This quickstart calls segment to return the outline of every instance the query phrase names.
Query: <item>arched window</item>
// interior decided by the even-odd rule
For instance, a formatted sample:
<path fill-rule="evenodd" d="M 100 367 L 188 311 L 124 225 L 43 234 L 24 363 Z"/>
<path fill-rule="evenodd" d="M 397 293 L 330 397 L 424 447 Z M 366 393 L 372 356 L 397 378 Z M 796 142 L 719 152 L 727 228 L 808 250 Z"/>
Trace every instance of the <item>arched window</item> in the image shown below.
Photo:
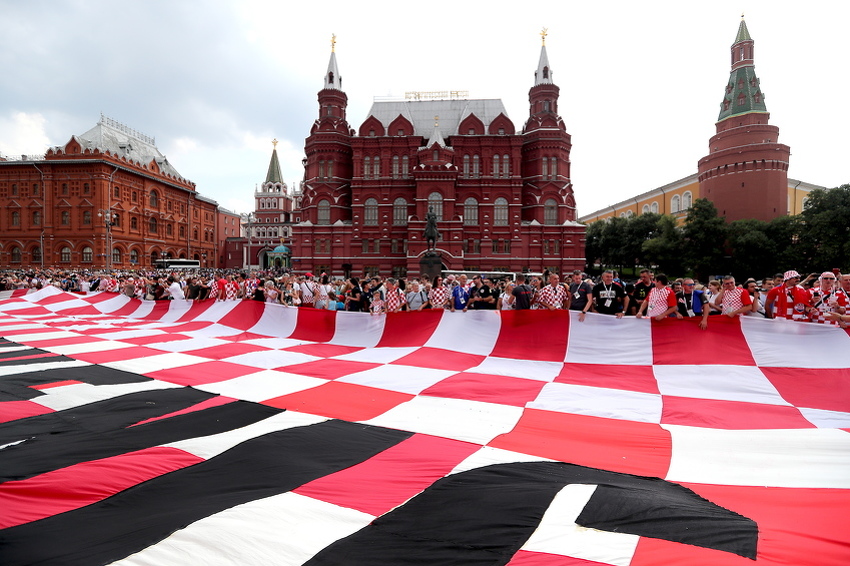
<path fill-rule="evenodd" d="M 139 258 L 138 250 L 134 250 L 136 249 L 130 251 L 130 261 L 132 265 L 138 264 Z"/>
<path fill-rule="evenodd" d="M 317 208 L 318 212 L 318 216 L 317 223 L 321 225 L 326 225 L 330 224 L 330 203 L 327 199 L 323 199 L 318 202 Z"/>
<path fill-rule="evenodd" d="M 111 260 L 113 264 L 120 264 L 122 261 L 120 248 L 113 248 L 112 253 L 112 260 Z"/>
<path fill-rule="evenodd" d="M 503 197 L 498 197 L 494 203 L 494 226 L 504 226 L 508 225 L 508 201 Z"/>
<path fill-rule="evenodd" d="M 510 176 L 510 162 L 509 155 L 505 154 L 502 158 L 502 176 L 506 178 Z"/>
<path fill-rule="evenodd" d="M 37 247 L 32 249 L 31 255 L 33 262 L 38 262 L 39 264 L 42 260 L 42 252 L 40 247 Z"/>
<path fill-rule="evenodd" d="M 70 248 L 66 246 L 61 249 L 60 254 L 60 261 L 66 263 L 71 261 L 71 250 Z"/>
<path fill-rule="evenodd" d="M 318 163 L 318 178 L 324 178 L 325 164 L 326 163 L 322 160 L 321 159 Z"/>
<path fill-rule="evenodd" d="M 64 225 L 70 225 L 70 212 L 64 209 L 61 213 L 61 224 Z"/>
<path fill-rule="evenodd" d="M 557 201 L 553 198 L 548 198 L 544 203 L 544 224 L 549 225 L 554 225 L 558 224 L 558 210 Z"/>
<path fill-rule="evenodd" d="M 380 166 L 380 157 L 376 156 L 373 160 L 373 177 L 378 179 L 381 175 Z"/>
<path fill-rule="evenodd" d="M 133 216 L 130 221 L 130 227 L 133 231 L 138 229 L 138 222 L 137 217 Z"/>
<path fill-rule="evenodd" d="M 87 246 L 83 248 L 82 253 L 82 262 L 87 263 L 91 263 L 92 261 L 93 255 L 93 251 L 91 247 Z"/>
<path fill-rule="evenodd" d="M 642 214 L 645 214 L 650 212 L 650 209 L 649 205 L 645 204 L 644 204 L 642 208 Z"/>
<path fill-rule="evenodd" d="M 658 208 L 659 210 L 658 203 L 656 202 L 652 202 L 650 206 L 650 211 L 655 214 L 658 213 Z"/>
<path fill-rule="evenodd" d="M 551 157 L 550 160 L 550 172 L 549 170 L 551 180 L 556 180 L 558 175 L 557 166 L 557 158 L 555 157 Z"/>
<path fill-rule="evenodd" d="M 634 214 L 632 210 L 628 210 L 625 214 L 626 217 L 629 218 L 630 218 L 634 216 Z"/>
<path fill-rule="evenodd" d="M 679 195 L 674 195 L 671 199 L 671 203 L 670 207 L 671 209 L 671 213 L 678 213 L 680 210 L 680 199 Z"/>
<path fill-rule="evenodd" d="M 687 210 L 691 208 L 692 204 L 692 194 L 690 191 L 686 191 L 682 196 L 682 209 Z"/>
<path fill-rule="evenodd" d="M 149 221 L 149 231 L 152 235 L 157 233 L 158 225 L 157 220 L 155 217 L 151 217 Z"/>
<path fill-rule="evenodd" d="M 194 240 L 198 240 L 198 233 L 199 235 L 198 229 L 196 226 L 193 230 L 193 238 Z"/>
<path fill-rule="evenodd" d="M 543 157 L 542 159 L 541 168 L 541 175 L 544 180 L 549 178 L 548 177 L 548 165 L 549 161 L 547 157 Z"/>
<path fill-rule="evenodd" d="M 83 225 L 91 225 L 92 221 L 92 212 L 88 210 L 84 210 L 83 213 L 82 221 Z"/>
<path fill-rule="evenodd" d="M 393 225 L 403 226 L 408 224 L 408 204 L 405 198 L 400 197 L 395 199 L 393 206 Z"/>
<path fill-rule="evenodd" d="M 399 179 L 399 171 L 400 163 L 399 156 L 395 155 L 392 159 L 392 179 Z"/>
<path fill-rule="evenodd" d="M 468 154 L 463 156 L 463 177 L 465 178 L 469 178 L 470 176 L 470 157 Z"/>
<path fill-rule="evenodd" d="M 493 177 L 499 177 L 500 171 L 500 156 L 498 155 L 494 155 L 493 158 Z"/>
<path fill-rule="evenodd" d="M 12 184 L 11 189 L 11 196 L 18 196 L 19 192 L 18 191 L 18 185 L 16 184 Z"/>
<path fill-rule="evenodd" d="M 378 201 L 374 198 L 368 198 L 364 204 L 364 225 L 374 226 L 378 224 Z"/>
<path fill-rule="evenodd" d="M 14 226 L 19 226 L 20 224 L 20 213 L 17 211 L 12 211 L 11 214 L 11 225 Z"/>
<path fill-rule="evenodd" d="M 428 197 L 428 208 L 434 212 L 436 216 L 437 221 L 443 221 L 443 200 L 441 194 L 437 192 L 431 192 Z"/>
<path fill-rule="evenodd" d="M 476 153 L 472 158 L 473 162 L 473 170 L 472 174 L 474 178 L 479 178 L 480 176 L 480 161 L 479 157 Z"/>
<path fill-rule="evenodd" d="M 409 157 L 406 155 L 402 157 L 402 175 L 403 179 L 408 177 L 409 167 Z"/>
<path fill-rule="evenodd" d="M 367 179 L 371 177 L 371 157 L 366 156 L 368 157 L 364 157 L 363 164 L 363 179 Z"/>
<path fill-rule="evenodd" d="M 166 235 L 168 236 L 172 236 L 173 234 L 173 230 L 172 225 L 173 224 L 167 223 L 165 227 L 166 229 Z"/>
<path fill-rule="evenodd" d="M 33 211 L 32 216 L 32 225 L 37 226 L 41 224 L 41 215 L 40 211 Z"/>
<path fill-rule="evenodd" d="M 464 210 L 463 221 L 464 225 L 469 225 L 471 226 L 478 225 L 479 221 L 478 216 L 478 201 L 473 197 L 468 197 L 464 203 Z"/>
<path fill-rule="evenodd" d="M 326 177 L 329 179 L 333 178 L 333 161 L 328 159 L 327 164 L 326 173 Z"/>
<path fill-rule="evenodd" d="M 150 206 L 153 208 L 158 208 L 159 205 L 158 200 L 158 195 L 156 191 L 152 191 L 150 195 Z"/>
<path fill-rule="evenodd" d="M 20 247 L 14 246 L 11 250 L 11 259 L 12 263 L 21 263 L 22 259 L 22 253 Z"/>

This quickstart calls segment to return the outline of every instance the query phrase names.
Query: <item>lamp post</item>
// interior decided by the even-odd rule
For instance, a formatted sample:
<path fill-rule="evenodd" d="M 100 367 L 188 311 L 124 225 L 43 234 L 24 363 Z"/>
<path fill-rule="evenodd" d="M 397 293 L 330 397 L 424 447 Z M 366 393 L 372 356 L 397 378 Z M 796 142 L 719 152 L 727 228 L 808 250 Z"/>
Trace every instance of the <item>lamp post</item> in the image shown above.
<path fill-rule="evenodd" d="M 100 209 L 97 216 L 103 219 L 106 230 L 106 254 L 105 264 L 107 270 L 111 270 L 112 248 L 112 239 L 111 230 L 113 226 L 117 225 L 118 214 L 109 209 Z"/>

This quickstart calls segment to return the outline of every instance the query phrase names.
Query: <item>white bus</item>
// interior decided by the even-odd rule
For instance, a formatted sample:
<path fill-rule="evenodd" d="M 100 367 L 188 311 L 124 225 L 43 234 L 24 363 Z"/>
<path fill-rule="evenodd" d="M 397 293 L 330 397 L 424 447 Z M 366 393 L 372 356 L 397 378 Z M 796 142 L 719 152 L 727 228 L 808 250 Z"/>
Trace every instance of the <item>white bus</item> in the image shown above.
<path fill-rule="evenodd" d="M 154 267 L 158 269 L 178 269 L 183 270 L 200 269 L 200 260 L 180 259 L 159 259 L 154 262 Z"/>

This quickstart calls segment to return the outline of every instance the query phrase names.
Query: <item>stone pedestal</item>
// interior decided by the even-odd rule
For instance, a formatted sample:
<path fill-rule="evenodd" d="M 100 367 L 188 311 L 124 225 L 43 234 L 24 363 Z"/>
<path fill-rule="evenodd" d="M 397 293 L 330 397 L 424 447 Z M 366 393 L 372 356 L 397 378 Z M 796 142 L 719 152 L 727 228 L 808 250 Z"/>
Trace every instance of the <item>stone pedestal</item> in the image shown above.
<path fill-rule="evenodd" d="M 424 254 L 420 260 L 420 276 L 429 280 L 433 280 L 433 278 L 441 274 L 442 270 L 442 260 L 440 254 L 435 251 L 429 251 Z"/>

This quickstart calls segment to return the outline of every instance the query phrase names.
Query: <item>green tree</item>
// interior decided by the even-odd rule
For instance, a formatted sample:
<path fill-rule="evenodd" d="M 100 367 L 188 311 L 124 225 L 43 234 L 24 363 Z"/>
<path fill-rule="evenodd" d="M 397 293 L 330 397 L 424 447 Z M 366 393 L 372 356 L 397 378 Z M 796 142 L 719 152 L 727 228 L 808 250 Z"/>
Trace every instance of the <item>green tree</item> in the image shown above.
<path fill-rule="evenodd" d="M 677 225 L 677 219 L 671 215 L 656 215 L 655 226 L 651 237 L 642 243 L 643 262 L 647 265 L 657 265 L 660 271 L 670 274 L 684 274 L 682 257 L 683 245 L 683 237 L 681 229 Z"/>
<path fill-rule="evenodd" d="M 622 235 L 623 243 L 623 252 L 624 264 L 633 267 L 637 265 L 649 265 L 650 261 L 646 256 L 644 248 L 644 244 L 658 235 L 659 227 L 659 221 L 662 216 L 656 213 L 646 213 L 626 219 Z"/>
<path fill-rule="evenodd" d="M 850 268 L 850 184 L 846 184 L 830 190 L 816 189 L 810 192 L 805 208 L 799 216 L 802 223 L 799 239 L 806 261 L 806 270 L 821 271 L 840 267 L 843 271 Z"/>
<path fill-rule="evenodd" d="M 727 226 L 723 218 L 718 216 L 716 206 L 706 199 L 701 198 L 695 200 L 688 213 L 683 229 L 684 248 L 683 253 L 685 267 L 694 272 L 697 278 L 703 280 L 710 275 L 725 271 L 724 264 L 724 248 L 727 237 Z"/>
<path fill-rule="evenodd" d="M 754 219 L 744 219 L 730 223 L 728 227 L 728 247 L 731 253 L 731 259 L 729 265 L 729 272 L 741 281 L 748 277 L 758 279 L 776 272 L 778 268 L 776 263 L 777 245 L 770 237 L 770 223 Z"/>

